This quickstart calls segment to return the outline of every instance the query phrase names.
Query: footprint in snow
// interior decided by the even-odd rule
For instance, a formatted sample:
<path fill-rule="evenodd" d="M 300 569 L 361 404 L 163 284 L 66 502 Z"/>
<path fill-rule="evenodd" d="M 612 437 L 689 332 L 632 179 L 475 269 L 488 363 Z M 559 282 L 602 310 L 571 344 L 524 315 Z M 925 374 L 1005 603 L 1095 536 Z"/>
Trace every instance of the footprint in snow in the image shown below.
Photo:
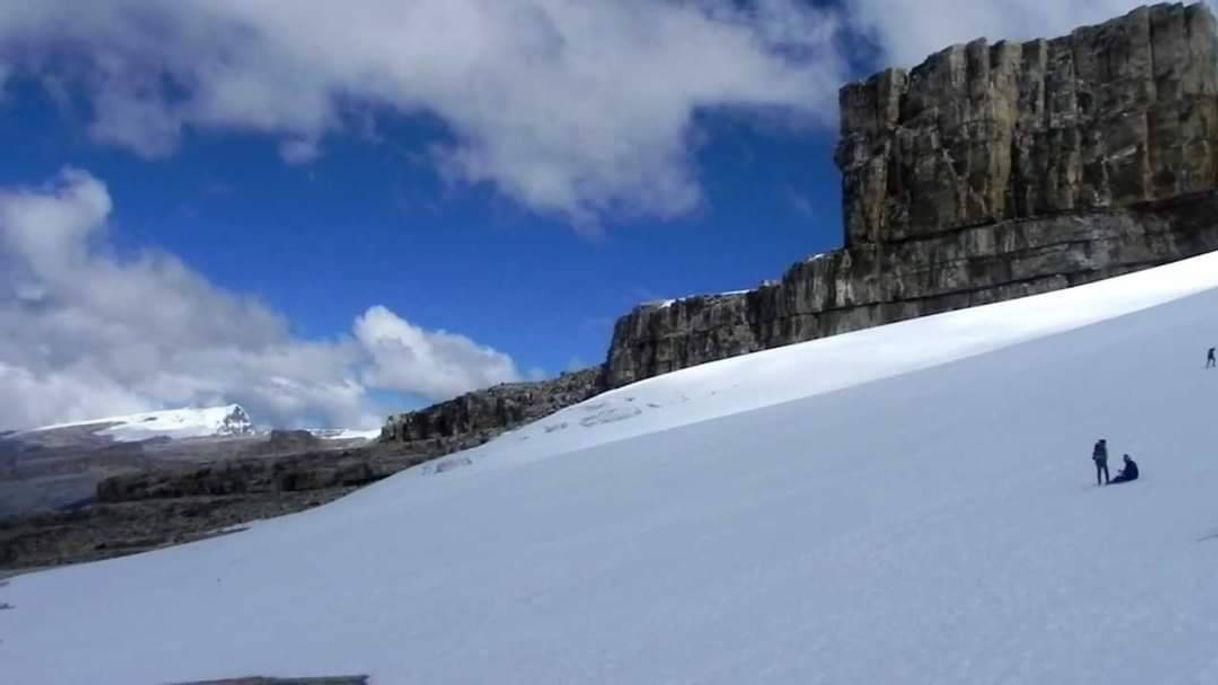
<path fill-rule="evenodd" d="M 469 465 L 473 462 L 468 457 L 459 457 L 438 461 L 430 471 L 431 474 L 440 474 L 458 468 Z"/>
<path fill-rule="evenodd" d="M 587 416 L 580 420 L 580 425 L 586 427 L 614 422 L 629 419 L 642 413 L 642 410 L 636 407 L 621 407 L 619 408 L 609 407 L 589 416 Z"/>

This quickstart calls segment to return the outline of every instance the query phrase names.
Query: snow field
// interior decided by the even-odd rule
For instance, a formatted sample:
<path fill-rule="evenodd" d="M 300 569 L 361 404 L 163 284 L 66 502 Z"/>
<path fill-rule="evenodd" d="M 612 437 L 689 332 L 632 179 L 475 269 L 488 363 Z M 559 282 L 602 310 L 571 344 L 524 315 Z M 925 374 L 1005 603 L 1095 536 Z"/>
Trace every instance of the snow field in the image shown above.
<path fill-rule="evenodd" d="M 0 594 L 14 609 L 0 612 L 0 681 L 51 683 L 150 683 L 249 675 L 371 674 L 373 682 L 620 683 L 1218 683 L 1218 419 L 1218 371 L 1203 370 L 1204 350 L 1218 341 L 1218 254 L 1071 290 L 864 331 L 689 369 L 609 392 L 471 451 L 397 475 L 319 509 L 254 525 L 244 532 L 138 556 L 17 577 Z M 1127 451 L 1142 465 L 1142 481 L 1096 488 L 1089 450 L 1098 437 L 1108 437 L 1114 466 Z"/>

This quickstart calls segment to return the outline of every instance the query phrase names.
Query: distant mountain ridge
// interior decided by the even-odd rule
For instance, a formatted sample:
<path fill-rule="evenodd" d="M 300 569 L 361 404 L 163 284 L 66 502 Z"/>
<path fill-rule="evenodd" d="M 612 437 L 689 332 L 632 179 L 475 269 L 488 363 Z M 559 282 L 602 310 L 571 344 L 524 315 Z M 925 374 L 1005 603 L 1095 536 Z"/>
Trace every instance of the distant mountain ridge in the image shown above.
<path fill-rule="evenodd" d="M 182 438 L 248 436 L 257 432 L 247 411 L 237 403 L 213 407 L 172 409 L 49 425 L 18 432 L 18 436 L 67 429 L 78 429 L 96 426 L 96 430 L 85 430 L 89 434 L 102 437 L 108 437 L 117 442 L 136 442 L 159 437 Z"/>
<path fill-rule="evenodd" d="M 230 404 L 212 407 L 170 409 L 54 424 L 23 430 L 0 430 L 0 438 L 13 437 L 35 438 L 39 433 L 70 432 L 83 437 L 109 438 L 116 442 L 135 442 L 158 438 L 177 439 L 211 437 L 237 437 L 270 434 L 271 430 L 257 428 L 246 410 L 240 404 Z M 345 440 L 374 439 L 380 435 L 381 428 L 366 430 L 346 428 L 307 428 L 301 429 L 322 440 Z"/>
<path fill-rule="evenodd" d="M 256 426 L 249 412 L 237 403 L 216 406 L 172 409 L 54 424 L 25 430 L 0 432 L 0 518 L 34 512 L 59 510 L 92 502 L 99 483 L 114 476 L 186 471 L 208 464 L 222 464 L 245 460 L 276 462 L 290 455 L 315 455 L 314 460 L 294 461 L 290 469 L 310 475 L 312 482 L 297 476 L 297 489 L 305 489 L 303 484 L 327 482 L 319 474 L 327 470 L 329 458 L 321 455 L 362 447 L 381 432 L 344 429 L 278 430 Z"/>

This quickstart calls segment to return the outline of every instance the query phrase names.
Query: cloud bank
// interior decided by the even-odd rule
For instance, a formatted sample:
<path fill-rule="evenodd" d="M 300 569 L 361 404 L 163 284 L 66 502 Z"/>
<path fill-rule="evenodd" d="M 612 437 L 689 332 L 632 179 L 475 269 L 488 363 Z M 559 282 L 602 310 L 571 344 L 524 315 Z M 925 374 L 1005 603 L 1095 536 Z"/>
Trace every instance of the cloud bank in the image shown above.
<path fill-rule="evenodd" d="M 701 197 L 689 159 L 689 126 L 696 109 L 720 107 L 777 109 L 833 119 L 835 85 L 843 72 L 834 51 L 835 13 L 790 0 L 762 0 L 742 9 L 732 0 L 616 0 L 593 2 L 562 0 L 370 0 L 340 3 L 321 0 L 99 0 L 46 0 L 42 2 L 0 2 L 0 64 L 82 89 L 91 109 L 90 135 L 97 141 L 124 146 L 151 158 L 170 154 L 186 127 L 264 132 L 282 138 L 284 159 L 299 164 L 319 155 L 318 140 L 345 129 L 352 108 L 379 108 L 406 115 L 423 112 L 442 119 L 453 135 L 429 152 L 443 175 L 462 183 L 487 183 L 526 206 L 582 220 L 616 210 L 665 216 L 690 210 Z"/>
<path fill-rule="evenodd" d="M 691 157 L 694 115 L 702 110 L 764 111 L 831 125 L 836 119 L 836 88 L 856 70 L 915 63 L 934 50 L 980 36 L 1020 39 L 1059 33 L 1127 11 L 1139 0 L 975 0 L 862 0 L 815 4 L 810 0 L 363 0 L 338 3 L 327 0 L 49 0 L 26 2 L 0 1 L 0 75 L 19 73 L 82 94 L 91 138 L 154 158 L 172 154 L 184 130 L 239 130 L 276 136 L 286 163 L 307 164 L 324 153 L 324 137 L 341 134 L 370 112 L 431 115 L 443 121 L 452 136 L 427 151 L 440 174 L 458 183 L 487 183 L 524 206 L 581 221 L 616 215 L 674 216 L 693 209 L 702 199 Z"/>
<path fill-rule="evenodd" d="M 115 254 L 106 239 L 106 221 L 113 203 L 104 183 L 83 171 L 68 169 L 49 184 L 36 188 L 0 189 L 0 331 L 0 394 L 9 399 L 0 404 L 0 428 L 15 428 L 162 408 L 240 402 L 259 420 L 284 425 L 376 426 L 383 418 L 369 391 L 377 389 L 409 393 L 433 400 L 522 377 L 510 357 L 456 334 L 422 329 L 378 305 L 356 318 L 351 334 L 327 342 L 293 338 L 284 319 L 253 298 L 219 288 L 169 254 L 149 250 L 127 259 Z"/>

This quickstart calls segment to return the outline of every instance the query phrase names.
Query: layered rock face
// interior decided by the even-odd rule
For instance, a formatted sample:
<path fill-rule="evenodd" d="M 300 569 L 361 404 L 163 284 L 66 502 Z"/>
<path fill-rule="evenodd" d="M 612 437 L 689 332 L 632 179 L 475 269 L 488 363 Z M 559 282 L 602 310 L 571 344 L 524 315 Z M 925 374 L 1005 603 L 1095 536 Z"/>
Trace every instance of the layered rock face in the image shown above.
<path fill-rule="evenodd" d="M 95 500 L 99 503 L 112 503 L 151 499 L 169 499 L 208 496 L 229 496 L 303 491 L 342 487 L 353 487 L 372 482 L 391 474 L 395 468 L 377 469 L 377 464 L 365 458 L 342 455 L 336 451 L 320 451 L 295 454 L 277 459 L 253 458 L 219 462 L 178 469 L 163 469 L 109 477 L 98 483 Z"/>
<path fill-rule="evenodd" d="M 616 321 L 605 369 L 606 385 L 615 387 L 697 364 L 764 349 L 756 330 L 757 316 L 750 310 L 748 293 L 696 296 L 658 304 L 644 304 Z"/>
<path fill-rule="evenodd" d="M 905 319 L 1039 293 L 1125 273 L 1218 249 L 1218 44 L 1212 15 L 1202 5 L 1140 8 L 1120 18 L 1055 39 L 988 45 L 984 40 L 943 50 L 909 72 L 892 69 L 841 89 L 842 135 L 836 159 L 842 171 L 845 248 L 795 264 L 780 280 L 745 293 L 696 297 L 638 308 L 617 322 L 605 370 L 609 388 L 704 362 Z"/>
<path fill-rule="evenodd" d="M 923 237 L 956 228 L 1000 220 L 1123 205 L 1171 197 L 1214 188 L 1218 79 L 1213 18 L 1204 6 L 1160 5 L 1137 10 L 1102 25 L 1081 28 L 1064 37 L 1019 43 L 975 41 L 945 49 L 911 71 L 892 69 L 841 90 L 842 135 L 836 159 L 843 173 L 847 245 Z"/>
<path fill-rule="evenodd" d="M 419 410 L 391 417 L 382 430 L 381 441 L 404 444 L 412 451 L 437 456 L 478 445 L 516 426 L 535 420 L 600 393 L 604 390 L 602 368 L 597 367 L 576 372 L 563 374 L 557 378 L 543 381 L 505 384 L 477 391 Z"/>

